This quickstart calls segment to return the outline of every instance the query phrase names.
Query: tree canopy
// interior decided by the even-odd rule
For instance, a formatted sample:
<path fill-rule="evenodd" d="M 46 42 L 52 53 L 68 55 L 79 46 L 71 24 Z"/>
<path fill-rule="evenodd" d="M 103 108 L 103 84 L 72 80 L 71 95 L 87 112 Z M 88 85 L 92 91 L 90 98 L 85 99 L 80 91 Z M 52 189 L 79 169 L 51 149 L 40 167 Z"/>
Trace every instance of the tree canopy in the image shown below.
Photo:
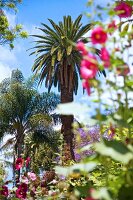
<path fill-rule="evenodd" d="M 15 39 L 19 37 L 23 38 L 27 38 L 27 32 L 23 31 L 22 25 L 21 24 L 17 24 L 13 27 L 10 26 L 8 19 L 5 12 L 4 13 L 4 9 L 11 9 L 15 11 L 17 11 L 17 4 L 22 2 L 20 1 L 22 0 L 0 0 L 0 45 L 9 44 L 10 48 L 13 48 L 14 47 L 13 43 Z"/>

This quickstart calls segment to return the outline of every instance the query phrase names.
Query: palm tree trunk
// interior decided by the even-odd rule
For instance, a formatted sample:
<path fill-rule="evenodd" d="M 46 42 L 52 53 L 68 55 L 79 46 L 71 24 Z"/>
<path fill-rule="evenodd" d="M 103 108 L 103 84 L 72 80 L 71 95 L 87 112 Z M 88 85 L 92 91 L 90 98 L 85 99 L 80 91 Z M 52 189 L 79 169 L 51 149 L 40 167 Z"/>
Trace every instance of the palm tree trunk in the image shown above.
<path fill-rule="evenodd" d="M 74 119 L 73 115 L 61 115 L 61 119 L 62 125 L 61 131 L 63 135 L 64 143 L 63 154 L 65 161 L 65 162 L 69 160 L 74 160 L 74 135 L 72 130 L 72 126 L 73 120 Z M 65 103 L 72 102 L 73 100 L 73 90 L 69 91 L 70 90 L 63 85 L 61 85 L 61 103 Z"/>

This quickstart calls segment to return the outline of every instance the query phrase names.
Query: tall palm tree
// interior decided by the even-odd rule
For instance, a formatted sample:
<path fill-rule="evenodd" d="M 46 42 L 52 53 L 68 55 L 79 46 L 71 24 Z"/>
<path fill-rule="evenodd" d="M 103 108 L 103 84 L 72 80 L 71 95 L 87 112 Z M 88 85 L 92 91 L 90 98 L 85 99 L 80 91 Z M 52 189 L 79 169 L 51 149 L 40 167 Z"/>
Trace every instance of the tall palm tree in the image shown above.
<path fill-rule="evenodd" d="M 40 82 L 41 84 L 45 78 L 45 85 L 48 89 L 49 92 L 51 88 L 54 84 L 55 87 L 58 86 L 58 89 L 61 93 L 61 103 L 72 102 L 73 100 L 74 93 L 77 94 L 78 87 L 79 73 L 80 66 L 81 56 L 73 44 L 80 40 L 91 28 L 91 24 L 89 24 L 82 26 L 81 20 L 83 15 L 79 15 L 75 21 L 72 20 L 71 16 L 63 16 L 63 21 L 56 24 L 53 20 L 49 19 L 51 26 L 42 23 L 42 28 L 38 28 L 44 33 L 41 35 L 32 35 L 39 39 L 36 41 L 35 51 L 30 54 L 30 55 L 34 54 L 38 57 L 35 60 L 33 67 L 33 71 L 40 74 Z M 66 157 L 67 155 L 69 159 L 74 159 L 73 144 L 73 140 L 74 134 L 73 136 L 72 128 L 73 116 L 61 116 L 62 126 L 62 131 L 64 135 Z"/>

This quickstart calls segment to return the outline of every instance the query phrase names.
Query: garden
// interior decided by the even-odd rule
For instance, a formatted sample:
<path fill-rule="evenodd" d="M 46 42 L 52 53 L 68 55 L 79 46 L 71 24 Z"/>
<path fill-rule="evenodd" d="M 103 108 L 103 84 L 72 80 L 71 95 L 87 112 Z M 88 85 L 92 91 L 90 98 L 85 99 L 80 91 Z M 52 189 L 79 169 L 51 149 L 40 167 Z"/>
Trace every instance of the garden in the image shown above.
<path fill-rule="evenodd" d="M 17 13 L 26 0 L 0 0 L 0 47 L 6 46 L 11 51 L 17 49 L 17 40 L 26 40 L 31 39 L 32 43 L 29 49 L 24 49 L 33 62 L 31 75 L 25 76 L 22 69 L 17 68 L 11 70 L 11 74 L 0 81 L 0 200 L 116 200 L 133 200 L 133 53 L 133 1 L 126 0 L 116 1 L 108 1 L 104 6 L 100 1 L 86 0 L 86 7 L 87 11 L 74 17 L 65 14 L 60 22 L 53 19 L 48 19 L 46 23 L 43 22 L 37 27 L 38 31 L 30 34 L 25 27 L 20 24 L 10 27 L 10 21 L 7 15 L 8 11 Z M 74 100 L 80 89 L 83 90 L 79 100 Z M 87 18 L 87 23 L 82 23 L 83 17 Z M 43 85 L 45 89 L 40 89 Z M 58 92 L 52 89 L 56 88 Z"/>

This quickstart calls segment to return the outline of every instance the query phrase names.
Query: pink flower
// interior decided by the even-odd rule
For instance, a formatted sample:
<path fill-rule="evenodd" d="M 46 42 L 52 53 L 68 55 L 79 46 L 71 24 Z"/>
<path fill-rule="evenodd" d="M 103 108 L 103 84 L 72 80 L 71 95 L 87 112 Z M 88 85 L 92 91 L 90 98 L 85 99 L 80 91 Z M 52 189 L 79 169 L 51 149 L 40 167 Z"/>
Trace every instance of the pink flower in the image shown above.
<path fill-rule="evenodd" d="M 28 172 L 27 174 L 29 178 L 33 181 L 35 181 L 37 177 L 36 178 L 36 174 L 32 172 Z"/>
<path fill-rule="evenodd" d="M 28 157 L 26 159 L 26 167 L 28 167 L 29 163 L 31 159 L 32 158 Z"/>
<path fill-rule="evenodd" d="M 28 189 L 27 184 L 23 183 L 20 185 L 19 185 L 18 189 L 16 191 L 16 197 L 22 200 L 25 200 L 27 195 L 28 194 L 26 194 Z"/>
<path fill-rule="evenodd" d="M 84 43 L 82 42 L 78 42 L 76 46 L 77 50 L 79 50 L 80 51 L 82 55 L 87 55 L 88 53 L 87 49 L 86 48 Z"/>
<path fill-rule="evenodd" d="M 82 84 L 84 89 L 86 89 L 88 95 L 90 96 L 91 92 L 89 82 L 87 80 L 83 80 Z"/>
<path fill-rule="evenodd" d="M 81 67 L 80 70 L 81 77 L 84 79 L 90 79 L 94 78 L 95 74 L 93 71 L 94 70 L 89 69 L 85 67 Z"/>
<path fill-rule="evenodd" d="M 15 169 L 18 170 L 22 168 L 24 161 L 22 158 L 17 158 L 16 162 L 15 163 Z"/>
<path fill-rule="evenodd" d="M 102 61 L 104 61 L 104 65 L 105 67 L 109 67 L 110 63 L 110 57 L 109 53 L 105 47 L 104 47 L 102 48 L 101 49 L 101 56 L 100 56 Z"/>
<path fill-rule="evenodd" d="M 8 188 L 7 186 L 2 186 L 2 188 L 0 188 L 0 195 L 7 197 L 9 193 Z"/>
<path fill-rule="evenodd" d="M 107 34 L 103 29 L 102 27 L 99 27 L 95 28 L 92 32 L 91 36 L 91 40 L 93 44 L 104 44 L 106 42 L 107 38 Z"/>
<path fill-rule="evenodd" d="M 97 68 L 97 60 L 95 56 L 90 54 L 89 54 L 86 56 L 85 57 L 81 62 L 81 66 L 83 67 L 84 65 L 84 67 L 93 68 Z"/>
<path fill-rule="evenodd" d="M 22 177 L 22 182 L 26 184 L 28 184 L 28 182 L 29 182 L 27 177 L 25 176 Z"/>
<path fill-rule="evenodd" d="M 118 16 L 121 18 L 131 17 L 132 13 L 132 5 L 131 7 L 128 3 L 122 2 L 118 3 L 119 4 L 115 7 L 115 11 L 119 12 L 118 13 Z"/>
<path fill-rule="evenodd" d="M 95 76 L 98 70 L 98 65 L 96 57 L 93 55 L 89 54 L 86 56 L 85 57 L 81 62 L 81 68 L 84 67 L 84 68 L 88 68 L 88 69 L 93 71 L 94 76 L 93 77 Z"/>

